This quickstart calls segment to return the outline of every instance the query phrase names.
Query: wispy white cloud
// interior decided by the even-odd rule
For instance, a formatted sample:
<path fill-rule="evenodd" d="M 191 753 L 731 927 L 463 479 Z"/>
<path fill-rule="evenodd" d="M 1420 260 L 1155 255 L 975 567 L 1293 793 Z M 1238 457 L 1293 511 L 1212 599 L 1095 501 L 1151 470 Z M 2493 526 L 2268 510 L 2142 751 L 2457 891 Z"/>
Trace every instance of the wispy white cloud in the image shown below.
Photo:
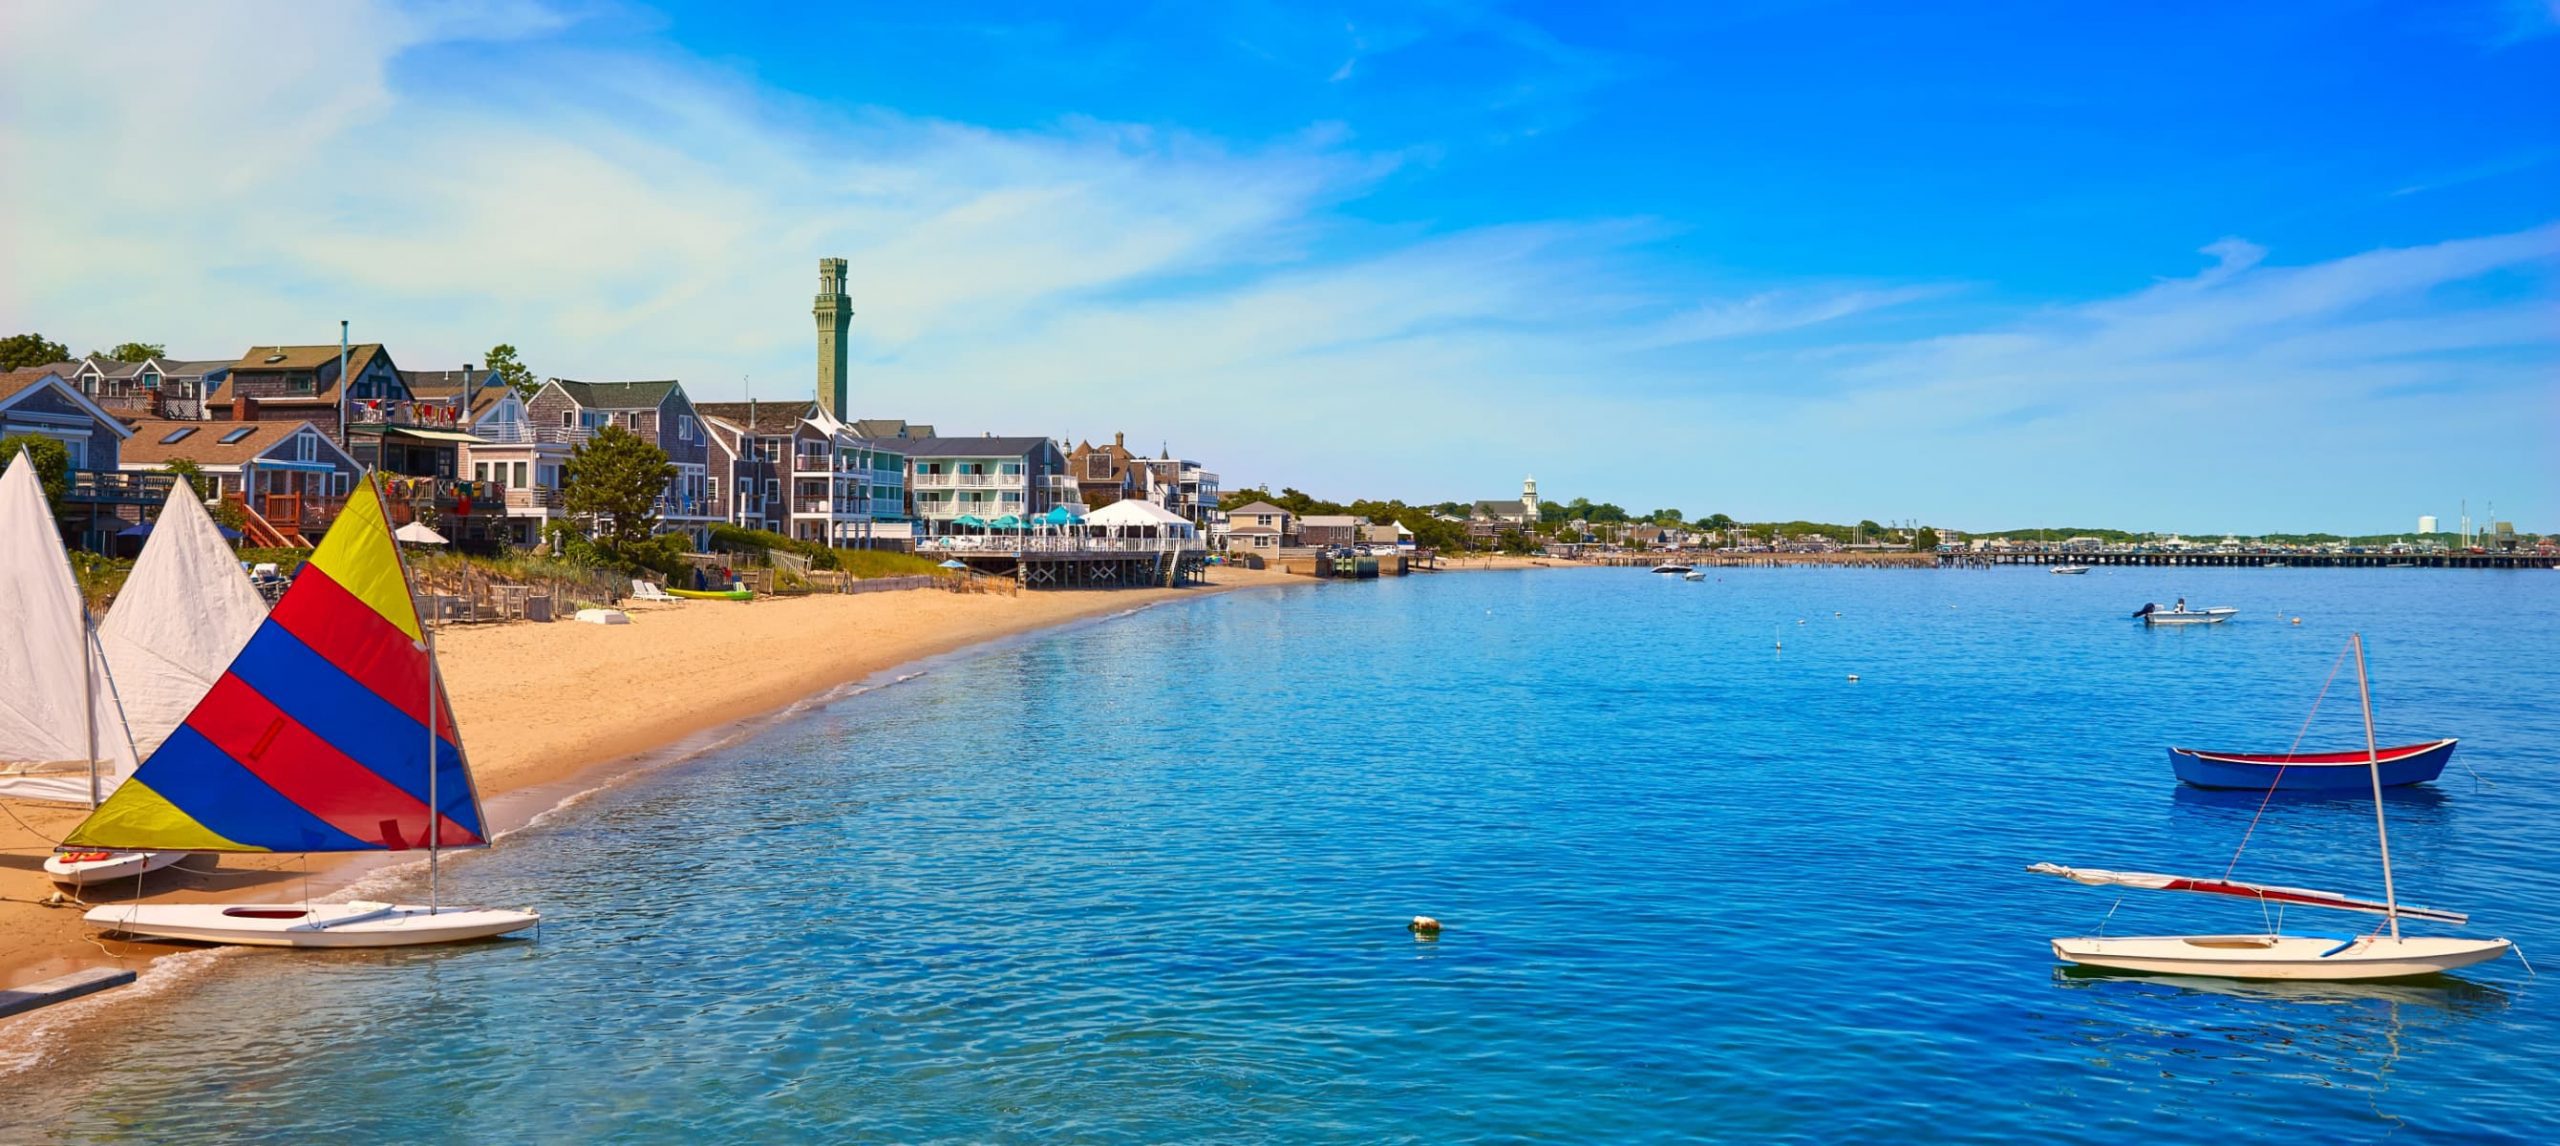
<path fill-rule="evenodd" d="M 2547 289 L 2479 290 L 2497 277 L 2548 273 L 2560 227 L 2291 263 L 2238 237 L 2205 246 L 2205 269 L 2103 298 L 2016 313 L 1936 283 L 1712 278 L 1664 253 L 1670 227 L 1643 221 L 1549 220 L 1450 229 L 1360 222 L 1339 209 L 1400 169 L 1332 126 L 1258 144 L 1068 117 L 1029 131 L 803 103 L 675 51 L 600 51 L 573 43 L 558 9 L 516 4 L 393 6 L 172 6 L 150 22 L 89 5 L 13 4 L 1 43 L 0 330 L 38 329 L 85 347 L 139 337 L 210 357 L 262 342 L 331 340 L 342 316 L 416 367 L 448 367 L 510 340 L 545 372 L 588 377 L 679 377 L 704 397 L 807 392 L 815 258 L 853 259 L 861 411 L 974 430 L 1165 439 L 1242 481 L 1443 498 L 1505 488 L 1529 467 L 1560 490 L 1744 514 L 1903 516 L 2094 495 L 2173 505 L 2253 464 L 2278 491 L 2305 457 L 2388 447 L 2417 407 L 2468 392 L 2532 397 L 2555 357 Z M 26 81 L 103 43 L 157 79 L 148 85 Z M 1565 53 L 1560 74 L 1605 67 L 1501 19 L 1488 32 Z M 1739 438 L 1804 446 L 1753 452 L 1711 448 Z M 2322 498 L 2374 477 L 2324 474 Z M 2090 457 L 2103 478 L 2055 480 Z"/>

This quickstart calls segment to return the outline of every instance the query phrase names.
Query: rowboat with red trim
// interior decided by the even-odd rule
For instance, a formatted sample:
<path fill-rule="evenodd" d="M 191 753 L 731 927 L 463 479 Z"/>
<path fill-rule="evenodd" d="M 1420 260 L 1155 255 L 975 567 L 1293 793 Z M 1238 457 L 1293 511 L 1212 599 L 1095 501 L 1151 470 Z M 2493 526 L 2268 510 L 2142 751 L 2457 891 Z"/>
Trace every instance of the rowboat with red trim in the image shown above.
<path fill-rule="evenodd" d="M 2173 747 L 2167 750 L 2177 779 L 2201 788 L 2346 793 L 2364 790 L 2369 784 L 2368 768 L 2379 770 L 2380 786 L 2389 787 L 2431 782 L 2438 779 L 2459 741 L 2448 738 L 2378 750 L 2371 758 L 2363 751 L 2312 753 L 2228 753 Z"/>

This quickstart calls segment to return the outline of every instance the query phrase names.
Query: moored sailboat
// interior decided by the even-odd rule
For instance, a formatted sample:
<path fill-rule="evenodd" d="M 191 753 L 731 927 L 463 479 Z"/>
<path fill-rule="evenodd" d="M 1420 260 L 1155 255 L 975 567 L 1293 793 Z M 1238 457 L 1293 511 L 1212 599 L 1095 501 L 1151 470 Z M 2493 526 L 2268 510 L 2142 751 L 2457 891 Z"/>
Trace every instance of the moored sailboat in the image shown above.
<path fill-rule="evenodd" d="M 430 884 L 429 904 L 118 904 L 89 910 L 86 921 L 120 934 L 207 942 L 300 947 L 393 946 L 483 938 L 533 927 L 540 917 L 531 911 L 441 907 L 439 901 L 439 851 L 486 846 L 484 821 L 436 667 L 432 632 L 422 626 L 375 482 L 368 474 L 296 580 L 205 696 L 142 764 L 65 842 L 71 848 L 239 852 L 427 852 Z"/>
<path fill-rule="evenodd" d="M 2463 913 L 2404 905 L 2398 901 L 2391 863 L 2379 749 L 2374 736 L 2370 694 L 2359 635 L 2350 638 L 2363 700 L 2367 774 L 2373 799 L 2385 897 L 2378 902 L 2325 891 L 2218 879 L 2037 864 L 2027 870 L 2088 884 L 2251 898 L 2266 907 L 2307 907 L 2382 915 L 2388 931 L 2351 936 L 2284 935 L 2271 928 L 2265 934 L 2055 938 L 2050 943 L 2056 957 L 2073 964 L 2129 971 L 2256 979 L 2345 980 L 2392 978 L 2439 973 L 2497 959 L 2514 947 L 2510 940 L 2401 935 L 2403 918 L 2459 925 L 2469 922 Z"/>
<path fill-rule="evenodd" d="M 149 755 L 204 697 L 265 618 L 267 608 L 190 484 L 175 482 L 143 550 L 97 631 L 97 646 L 110 672 L 124 736 L 137 759 Z M 58 882 L 80 888 L 109 882 L 168 867 L 188 852 L 61 851 L 43 861 L 46 873 Z M 102 787 L 102 797 L 124 778 L 120 773 Z"/>

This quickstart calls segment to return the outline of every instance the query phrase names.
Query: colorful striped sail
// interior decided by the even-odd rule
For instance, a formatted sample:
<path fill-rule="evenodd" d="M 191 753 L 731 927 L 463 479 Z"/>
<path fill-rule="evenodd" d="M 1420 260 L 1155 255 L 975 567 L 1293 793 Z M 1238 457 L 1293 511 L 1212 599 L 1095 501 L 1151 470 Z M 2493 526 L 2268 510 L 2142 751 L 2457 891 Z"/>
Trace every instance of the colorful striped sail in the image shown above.
<path fill-rule="evenodd" d="M 127 850 L 230 852 L 330 852 L 421 849 L 430 846 L 428 747 L 430 658 L 383 504 L 368 474 L 305 567 L 227 671 L 160 747 L 64 841 L 67 847 Z M 483 846 L 483 821 L 440 683 L 434 703 L 435 798 L 442 818 L 433 842 L 442 848 Z"/>

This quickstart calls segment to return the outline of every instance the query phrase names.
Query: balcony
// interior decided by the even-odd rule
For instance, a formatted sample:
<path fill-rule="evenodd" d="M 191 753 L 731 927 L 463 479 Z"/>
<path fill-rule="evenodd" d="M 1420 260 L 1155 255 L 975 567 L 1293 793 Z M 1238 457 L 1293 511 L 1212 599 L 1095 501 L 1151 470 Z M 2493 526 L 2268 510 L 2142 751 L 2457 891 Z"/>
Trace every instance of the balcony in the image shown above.
<path fill-rule="evenodd" d="M 593 436 L 595 428 L 583 426 L 533 426 L 522 423 L 508 422 L 473 428 L 471 432 L 491 445 L 559 445 L 573 447 L 583 443 Z"/>
<path fill-rule="evenodd" d="M 833 503 L 831 499 L 826 497 L 794 497 L 791 502 L 793 516 L 832 516 Z"/>
<path fill-rule="evenodd" d="M 982 489 L 991 488 L 1020 489 L 1025 486 L 1024 474 L 976 474 L 916 473 L 911 481 L 915 489 Z M 1074 484 L 1070 478 L 1068 484 L 1071 489 Z"/>
<path fill-rule="evenodd" d="M 454 405 L 441 401 L 413 401 L 374 399 L 358 399 L 347 402 L 347 415 L 350 426 L 411 426 L 429 428 L 460 429 L 460 419 Z"/>
<path fill-rule="evenodd" d="M 132 473 L 76 470 L 71 473 L 65 500 L 73 503 L 156 505 L 165 501 L 175 477 L 164 473 Z"/>
<path fill-rule="evenodd" d="M 510 511 L 538 511 L 546 514 L 557 511 L 562 505 L 561 491 L 543 487 L 517 488 L 510 487 L 505 490 L 505 506 Z"/>

